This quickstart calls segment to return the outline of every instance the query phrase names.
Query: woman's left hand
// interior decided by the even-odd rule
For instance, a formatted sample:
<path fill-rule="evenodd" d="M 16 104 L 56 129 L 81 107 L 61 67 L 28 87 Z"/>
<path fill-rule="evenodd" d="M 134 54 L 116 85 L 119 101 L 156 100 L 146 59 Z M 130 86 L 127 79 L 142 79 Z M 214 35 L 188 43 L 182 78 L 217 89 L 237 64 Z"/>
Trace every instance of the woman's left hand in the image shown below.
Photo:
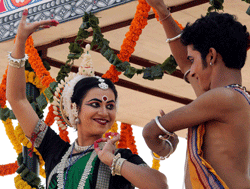
<path fill-rule="evenodd" d="M 111 167 L 114 156 L 115 157 L 114 153 L 115 153 L 116 146 L 115 143 L 120 140 L 120 135 L 118 133 L 114 133 L 110 132 L 105 134 L 105 138 L 101 138 L 94 142 L 94 148 L 101 162 L 102 162 L 107 165 Z M 101 142 L 106 142 L 105 146 L 101 149 L 99 148 L 98 143 L 100 143 Z M 109 138 L 109 136 L 113 136 L 113 139 Z"/>

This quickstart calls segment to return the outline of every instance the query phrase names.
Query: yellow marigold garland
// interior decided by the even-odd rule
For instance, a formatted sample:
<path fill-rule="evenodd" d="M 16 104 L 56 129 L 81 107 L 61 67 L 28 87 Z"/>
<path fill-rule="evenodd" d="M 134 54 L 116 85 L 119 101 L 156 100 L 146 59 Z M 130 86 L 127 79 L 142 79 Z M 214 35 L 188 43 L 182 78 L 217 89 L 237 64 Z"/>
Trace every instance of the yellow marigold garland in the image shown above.
<path fill-rule="evenodd" d="M 117 122 L 113 122 L 115 123 L 112 125 L 111 129 L 107 130 L 103 135 L 104 138 L 105 136 L 105 134 L 109 132 L 116 133 L 118 132 L 118 126 Z"/>
<path fill-rule="evenodd" d="M 105 136 L 105 134 L 109 132 L 116 133 L 118 132 L 118 125 L 116 121 L 115 121 L 111 128 L 112 129 L 107 130 L 103 135 L 103 139 Z M 116 143 L 116 147 L 118 147 L 118 143 Z M 112 137 L 111 136 L 111 138 L 112 138 Z"/>
<path fill-rule="evenodd" d="M 17 154 L 21 153 L 22 151 L 22 146 L 18 140 L 14 133 L 14 128 L 12 122 L 12 120 L 8 118 L 6 121 L 4 121 L 2 120 L 3 123 L 5 128 L 6 133 L 9 139 L 12 144 L 14 149 L 15 149 Z"/>
<path fill-rule="evenodd" d="M 35 189 L 37 188 L 32 188 L 27 182 L 23 180 L 19 174 L 14 178 L 15 185 L 17 189 Z"/>
<path fill-rule="evenodd" d="M 156 170 L 159 170 L 160 166 L 160 160 L 157 160 L 153 158 L 152 168 Z M 160 157 L 156 154 L 153 154 L 157 157 Z"/>
<path fill-rule="evenodd" d="M 46 88 L 46 87 L 42 85 L 41 81 L 40 80 L 37 75 L 33 72 L 30 72 L 26 70 L 25 73 L 26 83 L 30 83 L 36 86 L 36 88 L 38 88 L 40 92 L 40 95 Z"/>

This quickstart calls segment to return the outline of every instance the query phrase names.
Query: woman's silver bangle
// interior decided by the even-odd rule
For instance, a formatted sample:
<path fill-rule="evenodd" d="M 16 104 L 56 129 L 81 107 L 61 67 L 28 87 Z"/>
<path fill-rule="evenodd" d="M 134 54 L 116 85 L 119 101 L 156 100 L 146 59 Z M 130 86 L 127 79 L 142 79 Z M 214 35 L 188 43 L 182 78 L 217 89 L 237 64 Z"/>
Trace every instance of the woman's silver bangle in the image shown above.
<path fill-rule="evenodd" d="M 168 43 L 175 40 L 179 39 L 181 37 L 182 33 L 180 33 L 180 34 L 172 38 L 169 38 L 165 41 Z"/>
<path fill-rule="evenodd" d="M 157 157 L 155 156 L 153 151 L 151 151 L 152 157 L 157 160 L 164 160 L 170 156 L 173 152 L 174 151 L 172 143 L 167 139 L 164 139 L 165 142 L 169 144 L 170 148 L 170 149 L 169 153 L 165 156 L 161 156 Z M 160 137 L 161 135 L 158 137 L 161 139 Z"/>
<path fill-rule="evenodd" d="M 121 158 L 121 154 L 119 152 L 113 159 L 111 167 L 111 172 L 112 176 L 115 176 L 116 171 L 115 170 L 115 166 L 117 162 L 118 159 Z"/>
<path fill-rule="evenodd" d="M 125 161 L 127 160 L 123 158 L 119 158 L 116 162 L 115 167 L 115 173 L 113 174 L 121 176 L 121 169 L 124 162 Z"/>
<path fill-rule="evenodd" d="M 20 59 L 16 59 L 11 56 L 11 52 L 10 51 L 8 55 L 9 65 L 13 67 L 20 68 L 25 66 L 25 61 L 28 60 L 28 56 L 26 53 L 24 57 Z"/>
<path fill-rule="evenodd" d="M 190 83 L 187 78 L 187 76 L 190 72 L 190 69 L 188 69 L 184 74 L 184 75 L 183 79 L 188 83 Z"/>
<path fill-rule="evenodd" d="M 155 121 L 157 125 L 159 128 L 160 129 L 167 135 L 172 136 L 172 138 L 175 134 L 176 133 L 172 133 L 168 131 L 163 127 L 159 121 L 159 116 L 156 116 Z"/>

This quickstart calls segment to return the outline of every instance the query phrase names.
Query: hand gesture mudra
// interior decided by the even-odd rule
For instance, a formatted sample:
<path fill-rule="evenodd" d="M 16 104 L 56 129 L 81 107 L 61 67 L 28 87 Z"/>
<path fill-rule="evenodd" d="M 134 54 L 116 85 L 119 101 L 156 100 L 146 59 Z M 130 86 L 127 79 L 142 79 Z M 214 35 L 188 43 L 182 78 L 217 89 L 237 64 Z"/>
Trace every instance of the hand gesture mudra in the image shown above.
<path fill-rule="evenodd" d="M 25 40 L 34 32 L 38 29 L 41 28 L 50 28 L 52 26 L 56 26 L 60 23 L 58 21 L 54 20 L 45 20 L 37 21 L 33 23 L 27 23 L 26 21 L 28 14 L 28 9 L 25 9 L 23 12 L 23 14 L 20 22 L 18 28 L 17 33 L 17 37 L 20 39 Z"/>
<path fill-rule="evenodd" d="M 110 132 L 105 134 L 105 138 L 101 138 L 96 141 L 95 140 L 94 147 L 96 152 L 100 160 L 105 164 L 109 166 L 111 166 L 113 159 L 115 155 L 114 155 L 116 147 L 116 142 L 119 141 L 120 137 L 121 136 L 117 133 L 114 133 Z M 98 143 L 100 143 L 101 142 L 106 142 L 105 146 L 101 149 L 99 148 Z M 109 136 L 113 136 L 113 139 L 109 138 Z"/>

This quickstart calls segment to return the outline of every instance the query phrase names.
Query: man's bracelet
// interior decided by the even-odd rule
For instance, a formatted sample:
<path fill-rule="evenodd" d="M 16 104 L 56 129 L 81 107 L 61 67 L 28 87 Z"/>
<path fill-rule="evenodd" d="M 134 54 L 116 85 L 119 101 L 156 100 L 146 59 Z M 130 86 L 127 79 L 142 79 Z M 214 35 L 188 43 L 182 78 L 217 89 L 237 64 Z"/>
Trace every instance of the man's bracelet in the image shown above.
<path fill-rule="evenodd" d="M 154 152 L 152 150 L 151 153 L 152 157 L 157 160 L 164 160 L 170 156 L 173 152 L 174 151 L 172 143 L 167 139 L 164 139 L 165 142 L 169 144 L 170 148 L 170 149 L 169 153 L 165 156 L 158 156 L 160 157 L 155 156 Z M 161 139 L 160 137 L 161 135 L 158 137 Z"/>
<path fill-rule="evenodd" d="M 175 134 L 176 133 L 172 133 L 168 131 L 163 127 L 159 121 L 159 116 L 156 116 L 155 121 L 157 125 L 159 128 L 160 129 L 167 135 L 172 136 L 172 138 Z"/>
<path fill-rule="evenodd" d="M 169 38 L 165 41 L 168 43 L 175 40 L 179 39 L 181 37 L 182 33 L 180 33 L 180 34 L 172 38 Z"/>

